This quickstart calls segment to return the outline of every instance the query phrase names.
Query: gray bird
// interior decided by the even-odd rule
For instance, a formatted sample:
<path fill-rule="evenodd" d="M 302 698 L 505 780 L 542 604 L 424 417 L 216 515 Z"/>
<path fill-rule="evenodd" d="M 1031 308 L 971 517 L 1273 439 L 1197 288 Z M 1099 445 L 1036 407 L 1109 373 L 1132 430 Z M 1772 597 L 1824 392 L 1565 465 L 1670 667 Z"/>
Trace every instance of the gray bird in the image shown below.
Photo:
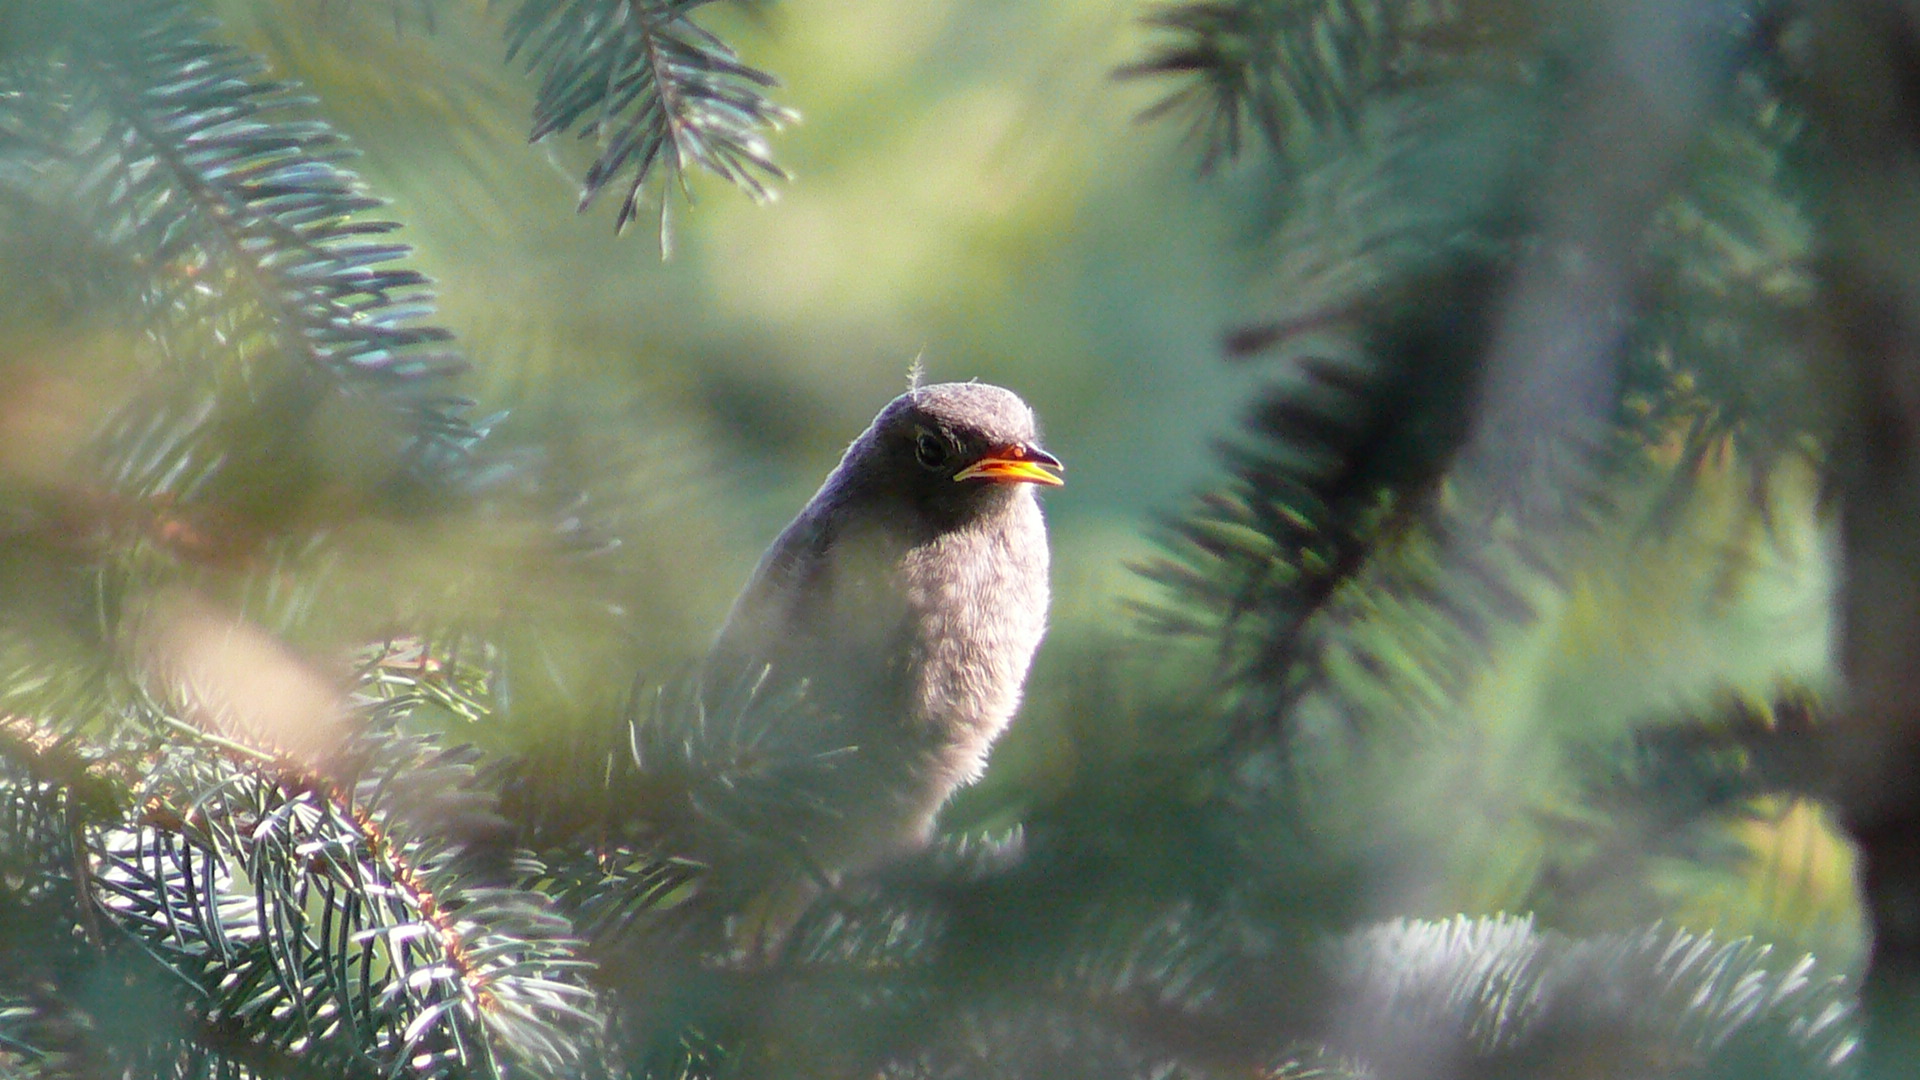
<path fill-rule="evenodd" d="M 772 544 L 733 607 L 706 668 L 709 692 L 750 680 L 762 695 L 796 686 L 808 705 L 799 743 L 816 751 L 849 750 L 802 842 L 813 865 L 832 879 L 926 844 L 937 811 L 954 789 L 979 777 L 990 749 L 1018 707 L 1029 664 L 1046 628 L 1049 550 L 1035 485 L 1060 485 L 1061 463 L 1038 446 L 1034 413 L 1015 393 L 989 384 L 953 383 L 917 387 L 888 404 L 849 448 L 812 500 Z"/>

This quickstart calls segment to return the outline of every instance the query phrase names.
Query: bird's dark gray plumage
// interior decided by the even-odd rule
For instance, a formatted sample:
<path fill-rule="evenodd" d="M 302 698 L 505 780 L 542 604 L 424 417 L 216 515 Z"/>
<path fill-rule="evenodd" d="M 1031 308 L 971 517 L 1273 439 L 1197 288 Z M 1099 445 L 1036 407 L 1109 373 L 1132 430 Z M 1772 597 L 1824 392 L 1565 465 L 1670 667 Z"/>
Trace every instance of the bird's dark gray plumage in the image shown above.
<path fill-rule="evenodd" d="M 1049 598 L 1047 537 L 1034 485 L 1058 484 L 1059 463 L 1038 446 L 1034 413 L 1016 394 L 996 386 L 966 383 L 922 386 L 892 401 L 853 443 L 815 496 L 773 543 L 734 606 L 706 668 L 709 688 L 750 679 L 761 687 L 804 685 L 808 746 L 852 748 L 850 759 L 829 795 L 832 807 L 803 838 L 816 865 L 832 874 L 852 871 L 927 842 L 936 812 L 954 789 L 978 777 L 988 752 L 1017 709 L 1029 664 L 1044 632 Z"/>

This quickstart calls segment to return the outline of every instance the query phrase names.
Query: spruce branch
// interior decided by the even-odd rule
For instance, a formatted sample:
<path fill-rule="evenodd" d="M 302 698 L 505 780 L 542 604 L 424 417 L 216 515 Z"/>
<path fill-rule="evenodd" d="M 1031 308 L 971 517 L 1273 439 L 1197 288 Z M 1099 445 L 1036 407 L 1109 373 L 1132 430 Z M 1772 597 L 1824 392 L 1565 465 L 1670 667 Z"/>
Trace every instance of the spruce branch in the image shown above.
<path fill-rule="evenodd" d="M 1518 538 L 1522 547 L 1546 551 L 1550 541 L 1531 546 L 1508 530 L 1510 540 L 1476 551 L 1477 516 L 1494 512 L 1478 493 L 1449 494 L 1445 480 L 1471 425 L 1490 335 L 1509 279 L 1511 247 L 1527 225 L 1521 195 L 1534 169 L 1542 116 L 1537 95 L 1473 84 L 1383 96 L 1368 103 L 1355 139 L 1323 149 L 1290 182 L 1289 210 L 1264 243 L 1267 267 L 1257 287 L 1261 304 L 1227 340 L 1229 356 L 1259 359 L 1272 374 L 1250 412 L 1242 436 L 1228 448 L 1229 482 L 1207 496 L 1169 533 L 1170 558 L 1148 565 L 1148 575 L 1170 586 L 1169 602 L 1149 614 L 1150 625 L 1219 642 L 1223 673 L 1257 697 L 1256 728 L 1284 725 L 1287 702 L 1298 700 L 1312 650 L 1304 638 L 1309 626 L 1368 565 L 1391 562 L 1390 548 L 1430 563 L 1439 576 L 1402 576 L 1383 597 L 1393 603 L 1425 596 L 1440 607 L 1452 606 L 1473 639 L 1484 635 L 1483 621 L 1505 622 L 1525 609 L 1498 582 L 1511 568 L 1498 565 Z M 1399 657 L 1359 657 L 1356 671 L 1394 671 Z M 1443 542 L 1439 527 L 1447 522 L 1465 543 Z M 1469 563 L 1468 571 L 1449 576 L 1448 559 Z M 1372 590 L 1355 585 L 1351 594 L 1364 606 Z"/>
<path fill-rule="evenodd" d="M 700 891 L 726 897 L 724 906 L 739 903 L 770 887 L 825 878 L 816 845 L 832 835 L 848 801 L 863 798 L 864 785 L 882 783 L 892 762 L 880 750 L 855 744 L 844 721 L 811 700 L 804 685 L 771 689 L 752 677 L 708 695 L 694 682 L 635 687 L 620 744 L 584 750 L 581 772 L 563 777 L 514 776 L 507 784 L 507 816 L 521 828 L 526 846 L 561 860 L 567 847 L 614 860 L 605 871 L 625 876 L 664 897 L 676 896 L 689 875 L 700 878 Z M 644 851 L 659 864 L 652 870 L 624 864 Z"/>
<path fill-rule="evenodd" d="M 434 709 L 468 722 L 478 721 L 493 713 L 498 698 L 492 679 L 499 657 L 497 648 L 481 638 L 456 634 L 443 639 L 411 636 L 393 638 L 366 648 L 355 658 L 356 680 L 360 694 L 394 715 L 411 715 L 421 709 Z"/>
<path fill-rule="evenodd" d="M 1595 794 L 1622 805 L 1636 803 L 1668 824 L 1679 826 L 1692 819 L 1740 811 L 1743 806 L 1764 797 L 1818 798 L 1827 779 L 1823 730 L 1831 721 L 1823 704 L 1806 688 L 1785 685 L 1762 701 L 1728 693 L 1704 709 L 1669 716 L 1638 726 L 1624 745 L 1599 756 L 1587 771 Z M 1657 836 L 1668 830 L 1656 827 L 1649 834 Z"/>
<path fill-rule="evenodd" d="M 105 833 L 96 854 L 103 905 L 122 929 L 198 989 L 200 1021 L 241 1031 L 247 1040 L 311 1067 L 357 1075 L 499 1075 L 519 1064 L 544 1071 L 590 1066 L 599 1022 L 568 925 L 539 894 L 494 882 L 480 837 L 494 828 L 485 795 L 475 788 L 473 752 L 397 735 L 377 717 L 344 755 L 362 766 L 345 782 L 283 759 L 268 761 L 191 741 L 170 751 L 143 789 L 141 818 Z"/>
<path fill-rule="evenodd" d="M 457 460 L 476 435 L 448 381 L 462 361 L 442 348 L 448 332 L 430 324 L 431 297 L 419 272 L 394 265 L 409 249 L 376 239 L 397 226 L 365 215 L 379 205 L 342 164 L 349 151 L 326 124 L 289 115 L 305 101 L 285 85 L 262 81 L 260 63 L 235 48 L 208 40 L 212 26 L 182 0 L 89 3 L 73 5 L 64 33 L 9 58 L 0 75 L 21 91 L 9 97 L 12 123 L 33 130 L 46 150 L 22 163 L 25 196 L 86 221 L 101 246 L 117 254 L 159 355 L 177 363 L 126 404 L 125 418 L 109 425 L 99 453 L 142 497 L 198 495 L 217 481 L 228 501 L 261 496 L 262 462 L 276 458 L 285 484 L 287 463 L 302 458 L 291 446 L 330 402 L 344 396 L 382 417 L 367 428 L 385 440 L 374 457 L 402 478 Z"/>
<path fill-rule="evenodd" d="M 4 720 L 5 736 L 0 742 L 0 968 L 8 976 L 0 988 L 0 1064 L 11 1076 L 101 1078 L 140 1072 L 143 1055 L 184 1027 L 184 1018 L 154 989 L 159 969 L 145 957 L 121 949 L 93 898 L 98 882 L 92 856 L 92 837 L 125 813 L 141 761 L 151 759 L 151 746 L 123 731 L 91 745 L 51 727 L 15 715 Z M 116 1009 L 137 1003 L 148 1007 L 136 1022 L 111 1022 Z"/>
<path fill-rule="evenodd" d="M 1844 979 L 1820 972 L 1812 957 L 1778 957 L 1770 947 L 1747 939 L 1728 940 L 1663 926 L 1581 940 L 1534 927 L 1531 918 L 1457 918 L 1443 922 L 1397 921 L 1359 931 L 1338 944 L 1346 1027 L 1336 1046 L 1392 1075 L 1434 1058 L 1469 1053 L 1482 1070 L 1515 1068 L 1553 1076 L 1575 1067 L 1597 1067 L 1606 1075 L 1731 1075 L 1781 1077 L 1847 1076 L 1859 1039 L 1851 992 Z"/>
<path fill-rule="evenodd" d="M 1466 416 L 1460 383 L 1432 390 L 1433 352 L 1415 352 L 1391 360 L 1410 363 L 1420 378 L 1375 376 L 1370 358 L 1343 362 L 1306 357 L 1270 390 L 1248 425 L 1252 437 L 1230 451 L 1232 482 L 1207 496 L 1165 536 L 1169 555 L 1140 569 L 1167 588 L 1164 600 L 1140 609 L 1150 630 L 1196 637 L 1216 647 L 1220 673 L 1235 694 L 1241 738 L 1290 740 L 1295 708 L 1314 696 L 1331 705 L 1355 731 L 1390 713 L 1399 722 L 1447 714 L 1501 630 L 1532 617 L 1536 590 L 1554 586 L 1583 534 L 1608 512 L 1606 453 L 1571 447 L 1555 484 L 1566 504 L 1554 527 L 1522 528 L 1490 493 L 1444 473 Z"/>
<path fill-rule="evenodd" d="M 1626 359 L 1624 396 L 1629 420 L 1644 425 L 1648 442 L 1681 439 L 1672 492 L 1663 511 L 1682 504 L 1701 473 L 1726 458 L 1751 472 L 1756 504 L 1765 511 L 1765 478 L 1783 461 L 1825 462 L 1839 409 L 1832 385 L 1819 376 L 1822 346 L 1819 313 L 1826 299 L 1816 273 L 1817 215 L 1809 163 L 1820 142 L 1801 104 L 1782 91 L 1774 65 L 1755 63 L 1737 78 L 1726 107 L 1701 137 L 1676 191 L 1650 225 L 1645 257 L 1653 268 L 1649 304 Z"/>
<path fill-rule="evenodd" d="M 759 202 L 775 196 L 771 183 L 787 176 L 771 158 L 764 132 L 797 118 L 793 112 L 772 102 L 763 91 L 776 85 L 774 77 L 741 62 L 729 46 L 693 22 L 693 13 L 710 0 L 523 0 L 507 22 L 508 59 L 520 56 L 540 80 L 530 138 L 535 141 L 566 131 L 597 140 L 600 152 L 584 177 L 580 205 L 583 210 L 601 191 L 624 175 L 629 177 L 615 224 L 621 231 L 636 218 L 648 183 L 660 177 L 661 235 L 666 240 L 670 188 L 685 185 L 685 170 L 695 165 L 735 185 Z"/>
<path fill-rule="evenodd" d="M 1545 835 L 1537 909 L 1578 909 L 1594 894 L 1612 899 L 1623 884 L 1642 889 L 1648 866 L 1684 867 L 1691 872 L 1724 874 L 1752 870 L 1756 851 L 1734 828 L 1743 824 L 1776 820 L 1793 804 L 1821 798 L 1827 783 L 1827 708 L 1803 688 L 1784 686 L 1764 700 L 1728 693 L 1703 706 L 1664 715 L 1640 725 L 1624 739 L 1598 746 L 1573 748 L 1571 767 L 1575 796 L 1571 804 L 1541 810 L 1536 816 Z M 1646 895 L 1646 907 L 1660 911 L 1658 896 Z"/>
<path fill-rule="evenodd" d="M 1283 160 L 1296 160 L 1317 139 L 1355 132 L 1364 100 L 1413 77 L 1413 67 L 1425 51 L 1412 46 L 1459 17 L 1456 0 L 1190 0 L 1160 5 L 1143 18 L 1163 39 L 1148 55 L 1115 71 L 1118 78 L 1171 78 L 1183 83 L 1141 114 L 1142 121 L 1184 115 L 1191 137 L 1200 144 L 1201 169 L 1206 172 L 1241 155 L 1249 127 Z"/>

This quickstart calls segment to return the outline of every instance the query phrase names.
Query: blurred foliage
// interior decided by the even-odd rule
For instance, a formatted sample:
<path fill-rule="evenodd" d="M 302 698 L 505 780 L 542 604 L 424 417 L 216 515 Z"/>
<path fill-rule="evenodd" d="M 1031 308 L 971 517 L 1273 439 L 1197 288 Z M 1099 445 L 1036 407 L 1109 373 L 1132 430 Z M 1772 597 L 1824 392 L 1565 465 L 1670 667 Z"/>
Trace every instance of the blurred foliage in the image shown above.
<path fill-rule="evenodd" d="M 0 0 L 0 838 L 0 1073 L 12 1075 L 1275 1075 L 1848 1076 L 1864 930 L 1817 778 L 1833 651 L 1832 450 L 1840 405 L 1823 338 L 1816 124 L 1786 48 L 1810 17 L 1769 7 L 1436 0 L 755 4 L 406 0 Z M 809 744 L 805 695 L 702 700 L 686 678 L 757 553 L 920 356 L 934 376 L 1003 382 L 1034 403 L 1072 482 L 1050 498 L 1057 609 L 1018 724 L 934 847 L 786 913 L 778 882 L 806 877 L 804 822 L 829 817 L 859 749 Z M 1547 397 L 1554 424 L 1524 424 L 1528 378 L 1565 358 L 1514 354 L 1526 290 L 1621 297 L 1563 337 L 1606 361 L 1598 400 Z M 1675 135 L 1626 139 L 1612 77 L 1636 52 L 1640 93 Z M 786 919 L 793 930 L 763 956 L 754 926 Z M 574 214 L 611 187 L 615 213 Z"/>

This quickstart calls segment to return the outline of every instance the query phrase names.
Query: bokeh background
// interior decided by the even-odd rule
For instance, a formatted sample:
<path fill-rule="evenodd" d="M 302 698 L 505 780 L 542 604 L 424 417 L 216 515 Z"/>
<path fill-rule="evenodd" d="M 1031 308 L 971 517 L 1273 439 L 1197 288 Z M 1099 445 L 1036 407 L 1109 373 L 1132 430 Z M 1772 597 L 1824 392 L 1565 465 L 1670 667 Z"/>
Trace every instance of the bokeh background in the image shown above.
<path fill-rule="evenodd" d="M 1920 220 L 1903 73 L 1920 32 L 1888 2 L 1820 7 L 1486 0 L 740 0 L 685 10 L 781 83 L 777 198 L 761 204 L 694 168 L 616 235 L 619 185 L 578 208 L 599 145 L 526 133 L 621 80 L 600 20 L 659 16 L 624 0 L 0 0 L 0 895 L 0 1073 L 30 1056 L 63 1076 L 225 1070 L 264 1047 L 294 1074 L 385 1075 L 495 1047 L 546 1075 L 601 1056 L 656 1076 L 962 1074 L 1294 1076 L 1454 1069 L 1585 1075 L 1792 1075 L 1803 1060 L 1847 1072 L 1856 988 L 1881 1019 L 1865 1045 L 1904 1076 L 1920 944 L 1867 959 L 1861 906 L 1920 896 L 1910 817 L 1880 818 L 1904 781 L 1920 504 L 1920 411 L 1900 409 L 1920 334 L 1911 255 L 1879 221 Z M 1069 482 L 1046 496 L 1055 553 L 1053 628 L 987 776 L 945 809 L 941 841 L 828 890 L 814 862 L 865 762 L 794 698 L 700 693 L 689 678 L 761 552 L 911 371 L 1009 385 L 1035 405 Z M 632 78 L 716 116 L 712 58 Z M 445 402 L 439 328 L 450 331 L 471 408 Z M 553 34 L 535 74 L 502 40 Z M 335 131 L 357 149 L 351 178 L 334 171 Z M 253 56 L 302 96 L 257 87 Z M 804 1042 L 825 1056 L 761 1070 Z"/>
<path fill-rule="evenodd" d="M 702 22 L 785 83 L 777 98 L 802 118 L 775 137 L 774 156 L 793 177 L 764 205 L 701 173 L 670 200 L 664 250 L 657 216 L 615 235 L 611 204 L 575 209 L 590 146 L 525 142 L 533 82 L 503 60 L 498 21 L 480 4 L 440 4 L 412 18 L 404 4 L 235 2 L 218 7 L 231 35 L 309 89 L 365 156 L 356 164 L 437 282 L 444 323 L 474 367 L 465 385 L 484 413 L 507 412 L 496 438 L 578 463 L 604 525 L 649 554 L 628 602 L 640 666 L 657 673 L 689 660 L 711 635 L 758 556 L 918 361 L 931 381 L 979 379 L 1015 388 L 1040 412 L 1048 447 L 1069 464 L 1069 486 L 1047 496 L 1055 550 L 1055 630 L 1039 670 L 1069 666 L 1088 640 L 1124 626 L 1123 601 L 1152 592 L 1129 567 L 1153 552 L 1153 520 L 1178 511 L 1215 471 L 1211 442 L 1231 432 L 1253 374 L 1221 360 L 1219 338 L 1235 317 L 1258 175 L 1203 175 L 1180 127 L 1137 122 L 1161 88 L 1112 76 L 1148 39 L 1132 3 L 831 2 L 724 6 L 702 12 Z M 1044 721 L 1025 725 L 1004 752 L 1007 788 L 1068 749 Z"/>
<path fill-rule="evenodd" d="M 366 155 L 359 169 L 393 204 L 474 369 L 470 391 L 543 438 L 629 439 L 642 448 L 681 438 L 700 475 L 657 496 L 714 518 L 722 546 L 689 547 L 687 577 L 715 583 L 715 595 L 692 599 L 716 625 L 731 586 L 920 358 L 930 380 L 979 379 L 1011 386 L 1035 404 L 1074 481 L 1049 502 L 1060 548 L 1062 612 L 1075 615 L 1127 581 L 1118 571 L 1149 512 L 1171 510 L 1211 467 L 1206 439 L 1229 428 L 1244 378 L 1218 359 L 1236 282 L 1233 178 L 1202 180 L 1176 126 L 1135 123 L 1159 88 L 1110 76 L 1146 39 L 1127 3 L 831 3 L 712 8 L 701 20 L 786 84 L 777 97 L 802 117 L 775 138 L 774 155 L 794 176 L 763 206 L 702 174 L 672 200 L 665 258 L 654 219 L 614 235 L 610 204 L 574 212 L 586 155 L 562 139 L 530 148 L 523 137 L 532 84 L 503 62 L 498 25 L 479 4 L 436 6 L 433 22 L 396 20 L 387 4 L 233 3 L 224 13 L 237 36 L 310 88 Z"/>
<path fill-rule="evenodd" d="M 474 367 L 466 385 L 485 411 L 505 410 L 498 441 L 565 465 L 590 493 L 587 515 L 622 542 L 618 619 L 579 630 L 603 697 L 637 673 L 666 678 L 697 655 L 753 561 L 918 359 L 932 380 L 980 378 L 1014 388 L 1036 406 L 1070 483 L 1047 497 L 1056 548 L 1056 626 L 1036 665 L 1027 708 L 984 782 L 952 808 L 955 826 L 1004 824 L 1122 730 L 1104 730 L 1081 687 L 1106 656 L 1172 648 L 1132 631 L 1126 603 L 1155 592 L 1128 567 L 1153 553 L 1155 524 L 1216 478 L 1212 441 L 1231 433 L 1251 386 L 1272 373 L 1222 359 L 1221 334 L 1255 306 L 1272 178 L 1256 154 L 1207 176 L 1177 124 L 1135 122 L 1163 88 L 1112 76 L 1147 43 L 1138 4 L 1105 0 L 807 0 L 709 10 L 701 19 L 785 84 L 778 97 L 802 117 L 775 139 L 774 155 L 794 176 L 766 206 L 701 176 L 668 206 L 664 246 L 656 218 L 615 236 L 610 205 L 574 210 L 588 148 L 524 142 L 531 84 L 502 60 L 498 27 L 481 4 L 440 4 L 411 15 L 403 4 L 230 1 L 221 10 L 231 34 L 310 89 L 365 155 L 359 166 L 439 284 L 443 320 Z M 1392 906 L 1411 915 L 1498 911 L 1540 894 L 1550 847 L 1577 842 L 1577 799 L 1565 789 L 1567 746 L 1605 746 L 1635 720 L 1732 690 L 1764 694 L 1784 676 L 1817 688 L 1831 685 L 1833 540 L 1807 476 L 1783 469 L 1768 514 L 1757 513 L 1739 471 L 1709 472 L 1680 522 L 1656 536 L 1628 523 L 1596 539 L 1564 589 L 1538 596 L 1539 616 L 1508 637 L 1462 708 L 1474 722 L 1419 748 L 1420 765 L 1360 771 L 1332 819 L 1357 842 L 1422 851 L 1427 874 Z M 1815 949 L 1842 967 L 1860 952 L 1847 851 L 1811 803 L 1783 803 L 1740 838 L 1754 856 L 1737 875 L 1698 873 L 1683 861 L 1632 878 L 1617 897 L 1588 887 L 1584 909 L 1545 913 L 1557 926 L 1599 930 L 1650 914 Z M 538 712 L 520 711 L 518 738 L 539 742 Z M 622 647 L 600 653 L 587 638 L 618 633 Z"/>

